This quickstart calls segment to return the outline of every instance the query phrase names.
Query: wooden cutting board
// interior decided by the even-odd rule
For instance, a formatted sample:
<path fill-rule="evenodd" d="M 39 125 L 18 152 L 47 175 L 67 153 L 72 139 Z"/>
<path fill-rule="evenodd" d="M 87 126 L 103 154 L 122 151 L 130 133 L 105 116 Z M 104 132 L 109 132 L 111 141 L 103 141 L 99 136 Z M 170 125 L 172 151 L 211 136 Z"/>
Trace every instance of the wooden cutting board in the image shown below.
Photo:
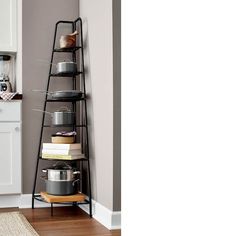
<path fill-rule="evenodd" d="M 44 200 L 49 203 L 66 202 L 83 202 L 85 200 L 86 196 L 84 194 L 80 193 L 73 195 L 62 196 L 50 195 L 45 192 L 40 192 L 41 195 Z"/>

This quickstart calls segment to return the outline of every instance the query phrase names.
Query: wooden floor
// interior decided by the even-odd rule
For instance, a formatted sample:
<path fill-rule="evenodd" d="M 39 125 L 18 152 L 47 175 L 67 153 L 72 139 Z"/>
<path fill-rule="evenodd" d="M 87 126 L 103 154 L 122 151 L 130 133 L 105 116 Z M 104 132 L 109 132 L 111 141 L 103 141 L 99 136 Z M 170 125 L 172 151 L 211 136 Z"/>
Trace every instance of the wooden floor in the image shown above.
<path fill-rule="evenodd" d="M 22 212 L 27 219 L 38 233 L 41 236 L 121 236 L 121 230 L 114 230 L 110 231 L 94 219 L 89 217 L 84 211 L 77 207 L 54 207 L 54 215 L 55 216 L 51 217 L 50 212 L 50 208 L 28 209 L 20 209 L 16 208 L 0 209 L 0 212 L 18 211 Z"/>

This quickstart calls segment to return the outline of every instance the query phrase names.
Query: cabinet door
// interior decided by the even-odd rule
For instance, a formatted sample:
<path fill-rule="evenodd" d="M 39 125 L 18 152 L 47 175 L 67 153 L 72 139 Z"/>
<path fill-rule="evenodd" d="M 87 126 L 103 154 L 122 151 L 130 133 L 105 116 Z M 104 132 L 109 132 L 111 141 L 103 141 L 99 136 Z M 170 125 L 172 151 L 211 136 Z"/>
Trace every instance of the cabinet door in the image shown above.
<path fill-rule="evenodd" d="M 0 122 L 0 194 L 21 193 L 21 126 L 19 122 L 15 123 L 6 123 Z"/>
<path fill-rule="evenodd" d="M 17 24 L 16 18 L 17 20 L 17 0 L 0 0 L 0 47 L 0 51 L 16 52 L 17 45 L 16 44 L 17 28 L 16 24 Z"/>

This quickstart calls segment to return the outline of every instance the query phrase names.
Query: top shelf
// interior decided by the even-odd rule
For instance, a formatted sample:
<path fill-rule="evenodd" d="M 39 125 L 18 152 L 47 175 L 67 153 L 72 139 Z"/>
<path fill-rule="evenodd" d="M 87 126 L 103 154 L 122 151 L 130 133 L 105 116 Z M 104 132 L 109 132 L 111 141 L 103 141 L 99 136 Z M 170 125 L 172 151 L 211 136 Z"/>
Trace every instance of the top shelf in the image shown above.
<path fill-rule="evenodd" d="M 76 46 L 78 47 L 66 48 L 57 48 L 52 51 L 57 52 L 69 52 L 67 53 L 71 52 L 74 52 L 81 48 L 81 46 Z"/>

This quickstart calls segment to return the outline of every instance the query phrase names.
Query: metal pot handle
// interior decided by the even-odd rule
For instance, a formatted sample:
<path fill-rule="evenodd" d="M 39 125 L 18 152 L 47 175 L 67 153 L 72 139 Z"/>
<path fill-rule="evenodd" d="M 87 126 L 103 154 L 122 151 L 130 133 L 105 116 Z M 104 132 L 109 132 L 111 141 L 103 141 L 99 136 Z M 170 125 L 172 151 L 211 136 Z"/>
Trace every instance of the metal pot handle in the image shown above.
<path fill-rule="evenodd" d="M 77 179 L 72 182 L 72 186 L 74 186 L 76 182 L 80 181 L 80 179 Z"/>
<path fill-rule="evenodd" d="M 52 116 L 53 116 L 53 113 L 52 113 L 38 109 L 32 109 L 33 111 L 37 111 L 42 112 L 46 114 L 48 114 Z"/>
<path fill-rule="evenodd" d="M 51 94 L 54 92 L 50 92 L 45 90 L 43 90 L 34 89 L 30 91 L 34 92 L 38 92 L 50 95 Z"/>

